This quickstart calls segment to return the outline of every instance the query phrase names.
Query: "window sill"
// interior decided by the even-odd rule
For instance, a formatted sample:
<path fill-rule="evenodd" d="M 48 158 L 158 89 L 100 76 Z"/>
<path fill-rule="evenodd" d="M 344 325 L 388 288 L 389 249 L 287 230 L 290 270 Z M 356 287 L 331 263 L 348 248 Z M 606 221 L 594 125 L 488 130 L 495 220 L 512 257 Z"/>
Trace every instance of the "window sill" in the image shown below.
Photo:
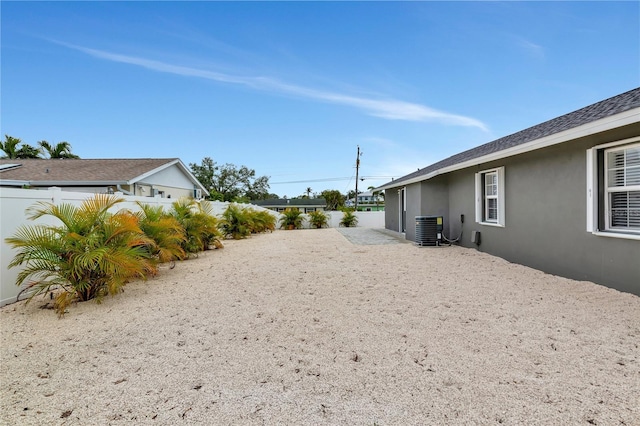
<path fill-rule="evenodd" d="M 505 225 L 497 223 L 487 222 L 479 222 L 479 225 L 482 225 L 496 227 L 504 228 L 505 226 Z"/>
<path fill-rule="evenodd" d="M 635 240 L 640 240 L 640 234 L 623 233 L 619 232 L 611 232 L 595 231 L 591 234 L 598 236 L 614 238 L 628 239 Z"/>

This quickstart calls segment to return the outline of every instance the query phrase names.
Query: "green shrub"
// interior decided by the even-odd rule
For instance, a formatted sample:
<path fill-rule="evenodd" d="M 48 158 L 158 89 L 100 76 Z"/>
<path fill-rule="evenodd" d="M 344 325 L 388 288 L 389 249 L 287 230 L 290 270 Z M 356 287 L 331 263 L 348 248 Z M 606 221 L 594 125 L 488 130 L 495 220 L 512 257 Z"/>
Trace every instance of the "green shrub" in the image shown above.
<path fill-rule="evenodd" d="M 145 247 L 153 258 L 162 263 L 169 262 L 186 258 L 186 254 L 183 248 L 186 238 L 185 230 L 177 219 L 170 214 L 164 211 L 162 206 L 153 206 L 139 202 L 137 202 L 141 210 L 135 214 L 138 218 L 140 228 L 151 241 Z"/>
<path fill-rule="evenodd" d="M 316 228 L 321 228 L 327 226 L 329 217 L 322 211 L 318 210 L 314 211 L 308 213 L 310 225 Z"/>
<path fill-rule="evenodd" d="M 356 227 L 358 222 L 358 219 L 353 210 L 354 209 L 346 209 L 346 208 L 342 210 L 343 212 L 343 217 L 341 220 L 339 224 L 342 226 L 347 227 Z"/>
<path fill-rule="evenodd" d="M 220 224 L 221 231 L 226 238 L 242 239 L 247 237 L 253 233 L 261 233 L 275 230 L 276 219 L 274 215 L 268 211 L 264 210 L 257 211 L 248 207 L 244 207 L 234 204 L 230 204 L 223 214 Z"/>
<path fill-rule="evenodd" d="M 266 210 L 254 211 L 252 209 L 253 217 L 253 226 L 251 232 L 256 233 L 271 232 L 275 230 L 276 221 L 276 217 L 270 212 Z"/>
<path fill-rule="evenodd" d="M 154 242 L 141 231 L 136 215 L 124 210 L 111 214 L 108 210 L 124 200 L 110 195 L 100 194 L 84 201 L 79 208 L 69 204 L 57 205 L 41 202 L 27 210 L 28 218 L 33 220 L 46 216 L 58 218 L 62 225 L 37 225 L 20 227 L 14 236 L 6 239 L 7 243 L 19 251 L 8 267 L 24 265 L 24 269 L 18 274 L 16 286 L 28 282 L 24 291 L 28 292 L 30 300 L 37 295 L 46 293 L 53 289 L 61 289 L 54 301 L 54 308 L 61 317 L 67 308 L 74 301 L 100 300 L 105 295 L 118 293 L 130 278 L 145 278 L 156 271 L 146 247 Z"/>
<path fill-rule="evenodd" d="M 221 232 L 225 238 L 242 239 L 249 236 L 255 224 L 254 223 L 253 210 L 249 209 L 245 209 L 235 204 L 229 204 L 227 208 L 222 215 L 222 219 L 219 224 Z"/>
<path fill-rule="evenodd" d="M 220 240 L 221 234 L 218 228 L 218 220 L 213 214 L 211 205 L 207 200 L 196 201 L 192 199 L 185 198 L 177 201 L 172 204 L 172 214 L 184 229 L 186 238 L 182 245 L 183 250 L 188 254 L 195 254 L 210 249 L 211 247 L 222 248 L 223 246 Z"/>
<path fill-rule="evenodd" d="M 298 208 L 288 208 L 283 212 L 281 218 L 280 216 L 281 228 L 292 230 L 290 229 L 298 229 L 302 227 L 303 218 L 302 213 Z"/>

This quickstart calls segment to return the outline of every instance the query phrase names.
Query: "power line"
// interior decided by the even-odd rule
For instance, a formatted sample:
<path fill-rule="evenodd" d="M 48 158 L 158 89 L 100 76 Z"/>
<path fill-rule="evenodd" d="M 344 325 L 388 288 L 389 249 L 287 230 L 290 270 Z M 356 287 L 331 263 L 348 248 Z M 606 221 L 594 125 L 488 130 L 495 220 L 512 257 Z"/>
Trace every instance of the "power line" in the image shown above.
<path fill-rule="evenodd" d="M 306 183 L 319 182 L 342 181 L 351 181 L 354 177 L 353 175 L 349 177 L 343 177 L 325 178 L 305 180 L 291 181 L 273 182 L 269 182 L 270 185 L 277 184 L 283 184 Z M 368 179 L 393 179 L 395 176 L 363 176 L 359 178 L 360 181 Z"/>
<path fill-rule="evenodd" d="M 350 177 L 337 177 L 333 178 L 324 178 L 320 179 L 302 180 L 295 181 L 275 182 L 269 182 L 270 185 L 275 184 L 287 184 L 300 183 L 321 182 L 338 181 L 349 180 L 352 178 Z"/>

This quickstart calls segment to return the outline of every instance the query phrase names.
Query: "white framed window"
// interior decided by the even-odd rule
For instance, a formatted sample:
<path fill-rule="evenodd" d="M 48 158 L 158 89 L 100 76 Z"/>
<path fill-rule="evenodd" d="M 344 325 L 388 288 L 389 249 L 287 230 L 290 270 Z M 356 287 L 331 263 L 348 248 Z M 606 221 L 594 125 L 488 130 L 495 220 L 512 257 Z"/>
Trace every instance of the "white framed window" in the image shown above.
<path fill-rule="evenodd" d="M 477 172 L 475 176 L 476 218 L 476 222 L 487 225 L 500 226 L 505 227 L 505 190 L 504 167 Z"/>
<path fill-rule="evenodd" d="M 595 234 L 623 238 L 640 239 L 640 138 L 633 138 L 594 147 L 587 151 L 587 231 Z"/>
<path fill-rule="evenodd" d="M 640 143 L 616 147 L 605 150 L 605 202 L 606 230 L 624 230 L 636 232 L 640 232 Z"/>

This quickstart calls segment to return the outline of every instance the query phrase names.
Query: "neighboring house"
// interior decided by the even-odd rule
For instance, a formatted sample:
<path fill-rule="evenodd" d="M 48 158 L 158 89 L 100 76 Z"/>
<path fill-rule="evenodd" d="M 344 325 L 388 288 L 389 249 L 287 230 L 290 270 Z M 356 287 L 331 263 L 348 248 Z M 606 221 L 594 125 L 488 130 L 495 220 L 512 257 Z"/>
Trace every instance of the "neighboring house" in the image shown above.
<path fill-rule="evenodd" d="M 462 233 L 459 243 L 549 273 L 580 280 L 588 280 L 624 291 L 640 295 L 640 87 L 505 137 L 458 154 L 381 186 L 376 190 L 385 190 L 386 211 L 385 228 L 405 233 L 407 239 L 416 241 L 416 216 L 442 216 L 444 220 L 444 234 L 451 240 Z"/>
<path fill-rule="evenodd" d="M 372 191 L 363 192 L 358 195 L 357 199 L 358 207 L 358 211 L 384 211 L 384 200 L 380 199 L 382 198 L 378 193 L 374 194 Z M 355 199 L 351 198 L 346 201 L 345 204 L 348 207 L 355 207 Z"/>
<path fill-rule="evenodd" d="M 257 200 L 251 200 L 252 204 L 278 212 L 282 212 L 287 208 L 297 208 L 304 213 L 307 213 L 313 211 L 322 211 L 326 210 L 326 200 L 322 198 L 316 198 L 314 199 L 306 198 L 295 199 L 279 199 Z"/>
<path fill-rule="evenodd" d="M 127 195 L 150 196 L 158 195 L 164 198 L 178 198 L 186 196 L 199 198 L 209 194 L 178 157 L 170 159 L 0 159 L 0 186 L 39 189 L 54 187 L 59 187 L 64 191 L 99 193 L 121 192 Z"/>

